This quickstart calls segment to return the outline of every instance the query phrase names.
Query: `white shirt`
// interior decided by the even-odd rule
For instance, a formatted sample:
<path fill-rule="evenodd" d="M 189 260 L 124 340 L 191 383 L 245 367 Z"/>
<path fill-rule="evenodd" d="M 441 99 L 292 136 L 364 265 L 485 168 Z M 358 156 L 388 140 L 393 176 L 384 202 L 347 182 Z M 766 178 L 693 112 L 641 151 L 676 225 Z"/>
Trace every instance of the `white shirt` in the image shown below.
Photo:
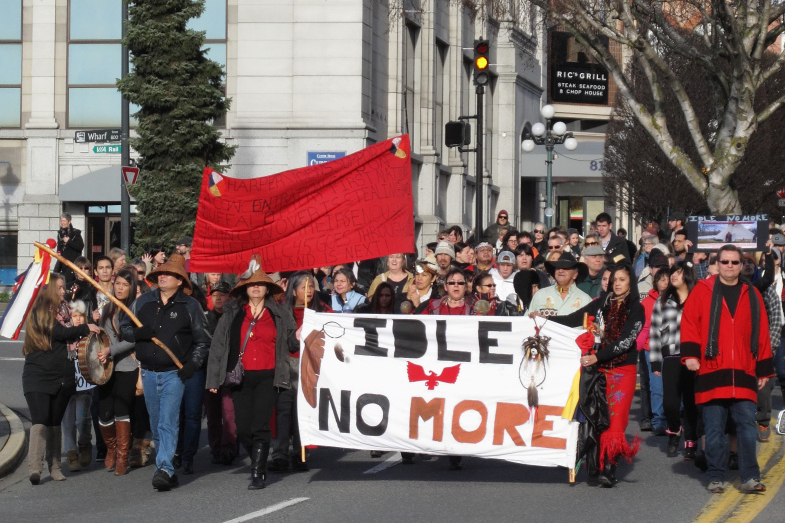
<path fill-rule="evenodd" d="M 499 300 L 504 301 L 511 294 L 515 294 L 514 284 L 513 283 L 514 277 L 517 271 L 513 271 L 507 279 L 503 279 L 497 268 L 492 268 L 489 272 L 493 279 L 496 286 L 496 290 L 495 294 Z"/>

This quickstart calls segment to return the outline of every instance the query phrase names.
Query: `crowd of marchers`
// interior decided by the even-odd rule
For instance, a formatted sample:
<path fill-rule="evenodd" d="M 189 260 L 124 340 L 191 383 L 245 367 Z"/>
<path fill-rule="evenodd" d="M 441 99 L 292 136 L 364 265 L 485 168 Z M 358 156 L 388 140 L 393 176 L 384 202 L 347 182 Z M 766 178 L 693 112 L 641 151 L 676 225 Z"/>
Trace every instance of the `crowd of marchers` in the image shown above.
<path fill-rule="evenodd" d="M 152 486 L 162 492 L 178 486 L 177 472 L 192 475 L 205 412 L 212 466 L 230 466 L 244 450 L 251 459 L 250 489 L 264 489 L 268 472 L 304 472 L 314 450 L 302 450 L 296 413 L 300 338 L 305 308 L 328 313 L 528 316 L 590 330 L 595 338 L 581 345 L 581 396 L 574 418 L 581 423 L 579 456 L 586 465 L 586 484 L 609 488 L 617 485 L 616 466 L 635 457 L 641 438 L 626 435 L 636 383 L 640 383 L 640 431 L 667 438 L 667 456 L 692 461 L 705 472 L 710 492 L 724 492 L 728 470 L 738 470 L 742 492 L 764 492 L 755 443 L 769 441 L 774 376 L 785 386 L 784 288 L 781 264 L 785 243 L 785 230 L 772 225 L 764 252 L 745 252 L 730 243 L 713 252 L 697 251 L 686 234 L 684 214 L 674 213 L 662 230 L 656 220 L 648 223 L 636 244 L 623 228 L 613 232 L 611 216 L 601 212 L 583 237 L 574 229 L 536 224 L 531 232 L 514 230 L 504 209 L 488 227 L 465 239 L 460 225 L 441 231 L 420 255 L 406 253 L 295 272 L 266 274 L 256 256 L 242 275 L 189 272 L 191 237 L 182 237 L 171 256 L 157 245 L 135 260 L 118 248 L 91 259 L 83 256 L 84 242 L 68 214 L 61 216 L 57 250 L 79 270 L 60 262 L 32 305 L 25 329 L 23 387 L 32 418 L 28 459 L 30 482 L 39 484 L 45 463 L 53 480 L 63 480 L 62 463 L 74 474 L 96 461 L 117 475 L 154 463 Z M 104 331 L 109 341 L 97 352 L 101 364 L 113 363 L 111 379 L 97 386 L 81 375 L 77 355 L 81 342 Z M 461 456 L 449 456 L 449 469 L 461 470 Z M 402 453 L 402 463 L 414 465 L 417 455 Z M 89 285 L 82 274 L 94 276 L 98 286 Z M 137 320 L 132 320 L 120 305 L 128 307 Z"/>

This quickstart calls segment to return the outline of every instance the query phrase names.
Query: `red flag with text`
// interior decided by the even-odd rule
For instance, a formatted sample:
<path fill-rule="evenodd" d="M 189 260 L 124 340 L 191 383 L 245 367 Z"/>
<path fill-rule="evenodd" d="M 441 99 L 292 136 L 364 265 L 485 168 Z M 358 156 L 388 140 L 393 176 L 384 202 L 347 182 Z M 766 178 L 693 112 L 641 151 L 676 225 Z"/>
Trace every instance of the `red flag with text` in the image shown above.
<path fill-rule="evenodd" d="M 238 273 L 247 269 L 251 254 L 261 254 L 263 269 L 268 272 L 300 270 L 374 258 L 393 253 L 414 251 L 414 228 L 409 135 L 404 135 L 371 146 L 351 155 L 325 163 L 252 179 L 240 179 L 224 176 L 209 168 L 204 170 L 189 270 L 196 273 L 213 272 Z"/>

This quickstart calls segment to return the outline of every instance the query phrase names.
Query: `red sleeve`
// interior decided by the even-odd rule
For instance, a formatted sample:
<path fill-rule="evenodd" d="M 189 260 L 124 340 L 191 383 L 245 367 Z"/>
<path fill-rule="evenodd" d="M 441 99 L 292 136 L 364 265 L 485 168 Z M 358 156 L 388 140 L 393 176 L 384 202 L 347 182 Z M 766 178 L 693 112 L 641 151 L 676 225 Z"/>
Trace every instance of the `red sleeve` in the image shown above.
<path fill-rule="evenodd" d="M 707 287 L 703 284 L 699 283 L 690 294 L 685 303 L 683 310 L 680 328 L 680 350 L 682 363 L 689 358 L 694 358 L 701 359 L 702 351 L 702 347 L 705 342 L 703 339 L 703 319 L 704 310 L 708 309 L 707 304 L 710 303 L 711 297 Z"/>

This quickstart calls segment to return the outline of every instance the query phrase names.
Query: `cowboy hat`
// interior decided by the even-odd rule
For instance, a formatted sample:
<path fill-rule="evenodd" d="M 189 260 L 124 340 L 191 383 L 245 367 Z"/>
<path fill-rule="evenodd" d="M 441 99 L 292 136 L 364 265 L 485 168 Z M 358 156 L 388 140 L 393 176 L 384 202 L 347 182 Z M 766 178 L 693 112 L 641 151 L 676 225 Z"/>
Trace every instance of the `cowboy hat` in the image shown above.
<path fill-rule="evenodd" d="M 182 287 L 184 292 L 190 295 L 192 291 L 192 288 L 189 277 L 185 269 L 185 259 L 182 255 L 174 253 L 167 261 L 151 271 L 146 277 L 146 280 L 150 282 L 153 286 L 157 287 L 158 283 L 158 276 L 161 274 L 168 274 L 178 277 L 183 283 Z"/>
<path fill-rule="evenodd" d="M 555 278 L 555 273 L 557 269 L 577 270 L 578 275 L 577 282 L 579 282 L 586 278 L 588 274 L 588 266 L 585 264 L 578 261 L 572 252 L 563 252 L 558 260 L 545 262 L 545 266 L 547 271 L 550 276 Z"/>
<path fill-rule="evenodd" d="M 231 296 L 237 298 L 247 285 L 254 283 L 261 283 L 266 285 L 271 296 L 284 293 L 283 288 L 276 284 L 272 278 L 261 269 L 261 259 L 259 255 L 253 255 L 249 263 L 249 268 L 242 274 L 238 276 L 238 280 L 234 287 L 230 293 Z"/>

